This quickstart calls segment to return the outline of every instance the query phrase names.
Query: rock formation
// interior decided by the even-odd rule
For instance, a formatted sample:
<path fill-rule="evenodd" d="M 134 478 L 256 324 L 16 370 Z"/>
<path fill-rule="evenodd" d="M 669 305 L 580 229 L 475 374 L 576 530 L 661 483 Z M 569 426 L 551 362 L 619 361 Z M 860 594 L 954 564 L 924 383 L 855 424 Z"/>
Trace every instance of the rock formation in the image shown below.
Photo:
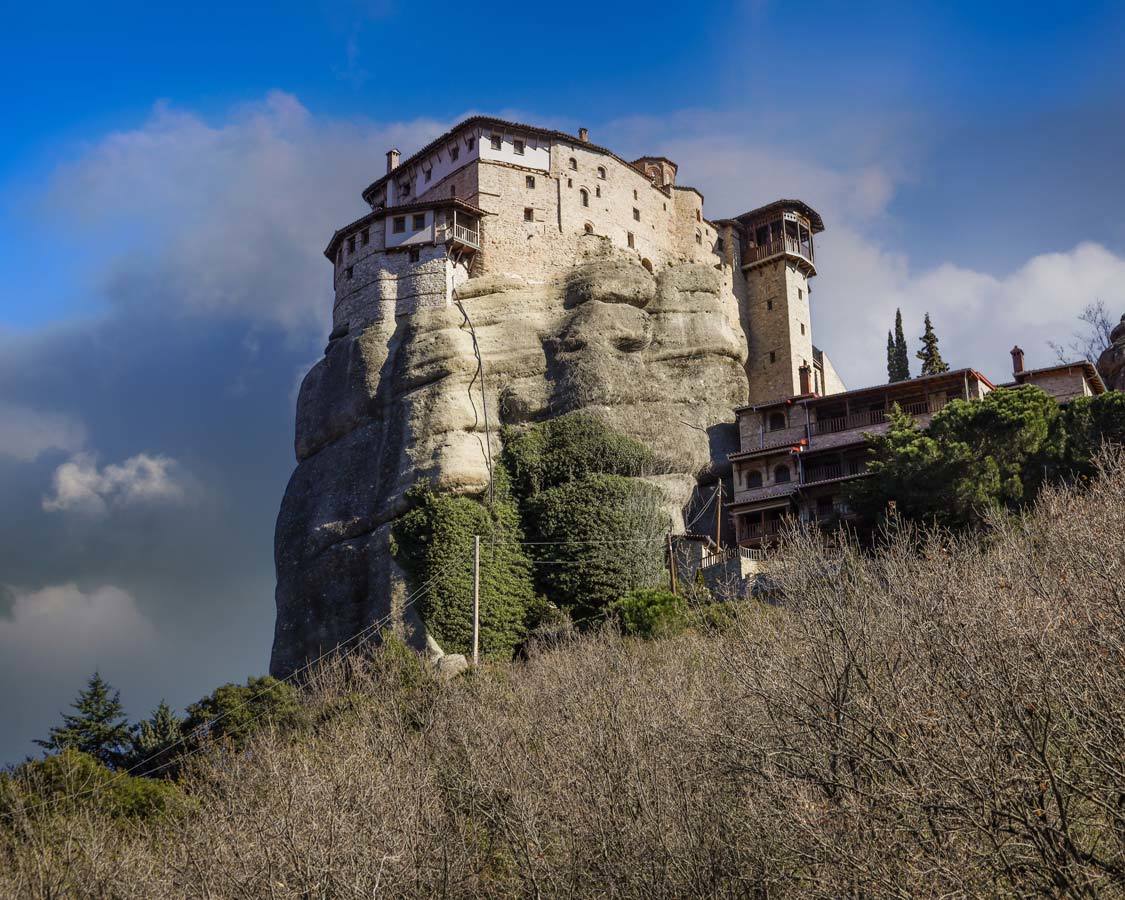
<path fill-rule="evenodd" d="M 414 646 L 425 646 L 425 632 L 412 609 L 401 609 L 407 591 L 390 553 L 389 538 L 393 520 L 405 510 L 404 493 L 419 479 L 431 479 L 440 489 L 471 493 L 484 491 L 488 482 L 479 384 L 469 388 L 477 369 L 470 333 L 455 305 L 372 322 L 357 333 L 333 334 L 324 356 L 305 377 L 298 400 L 295 447 L 298 463 L 283 500 L 276 531 L 277 620 L 270 672 L 281 676 L 388 616 Z M 666 491 L 675 522 L 690 502 L 697 476 L 722 460 L 735 443 L 732 426 L 707 426 L 731 420 L 731 408 L 746 400 L 745 342 L 729 270 L 696 263 L 669 266 L 655 274 L 593 237 L 591 251 L 572 268 L 538 285 L 495 274 L 468 280 L 456 291 L 473 322 L 484 362 L 494 458 L 499 452 L 498 425 L 527 423 L 578 409 L 596 412 L 621 431 L 645 442 L 667 463 L 668 474 L 656 479 Z"/>
<path fill-rule="evenodd" d="M 1114 327 L 1110 334 L 1111 345 L 1101 354 L 1097 362 L 1096 366 L 1108 390 L 1125 391 L 1125 315 L 1122 315 L 1120 322 Z"/>

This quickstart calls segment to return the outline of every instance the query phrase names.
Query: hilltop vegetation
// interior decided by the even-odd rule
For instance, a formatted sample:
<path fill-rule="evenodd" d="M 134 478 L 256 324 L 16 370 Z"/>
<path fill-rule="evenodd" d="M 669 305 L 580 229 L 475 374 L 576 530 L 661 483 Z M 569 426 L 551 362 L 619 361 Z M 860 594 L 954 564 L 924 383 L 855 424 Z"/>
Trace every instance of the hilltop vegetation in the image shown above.
<path fill-rule="evenodd" d="M 101 791 L 54 805 L 34 805 L 49 793 L 48 776 L 27 770 L 3 781 L 0 833 L 0 893 L 9 896 L 254 896 L 286 898 L 400 896 L 775 896 L 1119 896 L 1125 875 L 1125 459 L 1118 453 L 1101 476 L 1083 488 L 1046 485 L 1031 510 L 994 516 L 984 531 L 924 534 L 901 522 L 871 554 L 793 534 L 769 568 L 778 605 L 734 604 L 724 619 L 683 613 L 695 625 L 672 637 L 645 641 L 601 630 L 514 664 L 491 664 L 467 677 L 443 684 L 398 644 L 323 667 L 299 696 L 300 716 L 201 744 L 175 783 L 177 803 L 132 801 Z M 627 617 L 644 632 L 645 611 L 665 608 L 664 600 L 634 597 Z M 91 784 L 90 774 L 66 772 L 74 783 Z"/>

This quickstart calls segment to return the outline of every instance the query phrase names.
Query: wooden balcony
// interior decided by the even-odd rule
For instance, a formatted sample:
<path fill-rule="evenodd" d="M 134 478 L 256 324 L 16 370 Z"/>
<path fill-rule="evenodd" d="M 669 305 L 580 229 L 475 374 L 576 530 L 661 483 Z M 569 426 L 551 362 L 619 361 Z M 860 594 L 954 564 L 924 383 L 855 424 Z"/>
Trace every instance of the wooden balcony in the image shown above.
<path fill-rule="evenodd" d="M 801 242 L 788 234 L 766 244 L 745 246 L 743 257 L 743 269 L 748 269 L 781 255 L 787 254 L 798 257 L 806 262 L 810 267 L 814 266 L 811 244 Z"/>
<path fill-rule="evenodd" d="M 805 467 L 801 484 L 806 485 L 817 484 L 865 475 L 867 471 L 866 463 L 861 460 L 847 460 L 838 462 Z"/>
<path fill-rule="evenodd" d="M 881 425 L 887 421 L 888 407 L 879 409 L 866 410 L 842 416 L 819 419 L 811 426 L 814 435 L 827 434 Z M 932 399 L 900 404 L 902 411 L 914 416 L 929 415 L 941 409 L 945 399 L 933 398 Z"/>

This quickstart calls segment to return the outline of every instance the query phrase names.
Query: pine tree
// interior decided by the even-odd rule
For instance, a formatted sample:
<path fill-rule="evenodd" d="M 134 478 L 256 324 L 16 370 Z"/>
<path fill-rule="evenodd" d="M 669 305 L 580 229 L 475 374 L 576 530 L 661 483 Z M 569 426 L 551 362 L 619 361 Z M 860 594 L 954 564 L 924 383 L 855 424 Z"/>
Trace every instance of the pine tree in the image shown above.
<path fill-rule="evenodd" d="M 887 338 L 887 363 L 888 383 L 896 382 L 897 365 L 895 351 L 895 343 L 891 331 L 888 329 Z"/>
<path fill-rule="evenodd" d="M 141 765 L 136 774 L 143 775 L 150 772 L 154 774 L 167 775 L 176 751 L 180 746 L 183 735 L 183 723 L 163 699 L 148 719 L 139 724 L 133 740 L 131 765 Z"/>
<path fill-rule="evenodd" d="M 930 317 L 927 311 L 924 320 L 924 334 L 920 339 L 923 347 L 917 352 L 916 357 L 922 361 L 921 375 L 931 375 L 949 371 L 949 365 L 942 359 L 938 345 L 938 339 L 933 329 Z"/>
<path fill-rule="evenodd" d="M 117 692 L 95 672 L 72 705 L 77 714 L 63 714 L 63 725 L 51 728 L 47 740 L 36 740 L 37 745 L 57 752 L 70 747 L 91 755 L 109 767 L 119 766 L 125 761 L 133 736 L 133 729 L 127 721 Z"/>
<path fill-rule="evenodd" d="M 894 339 L 895 349 L 896 377 L 892 378 L 892 381 L 910 380 L 909 361 L 909 354 L 903 329 L 901 310 L 896 308 L 895 331 Z"/>

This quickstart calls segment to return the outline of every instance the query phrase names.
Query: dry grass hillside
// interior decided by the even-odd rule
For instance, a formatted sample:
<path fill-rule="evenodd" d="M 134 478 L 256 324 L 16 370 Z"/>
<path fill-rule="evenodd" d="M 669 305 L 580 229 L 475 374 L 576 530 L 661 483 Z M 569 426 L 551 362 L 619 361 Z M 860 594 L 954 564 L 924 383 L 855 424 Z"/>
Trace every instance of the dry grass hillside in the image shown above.
<path fill-rule="evenodd" d="M 780 605 L 733 607 L 675 638 L 641 643 L 604 632 L 445 684 L 432 679 L 407 652 L 388 649 L 366 661 L 346 660 L 320 670 L 306 696 L 310 722 L 293 734 L 261 729 L 241 754 L 215 748 L 182 777 L 187 804 L 161 816 L 109 818 L 90 800 L 12 813 L 0 830 L 0 890 L 5 896 L 367 898 L 374 896 L 559 897 L 1123 896 L 1125 881 L 1125 462 L 1120 455 L 1085 493 L 1048 488 L 1033 514 L 997 521 L 984 539 L 897 534 L 879 555 L 823 550 L 807 539 L 793 539 L 772 567 Z"/>

